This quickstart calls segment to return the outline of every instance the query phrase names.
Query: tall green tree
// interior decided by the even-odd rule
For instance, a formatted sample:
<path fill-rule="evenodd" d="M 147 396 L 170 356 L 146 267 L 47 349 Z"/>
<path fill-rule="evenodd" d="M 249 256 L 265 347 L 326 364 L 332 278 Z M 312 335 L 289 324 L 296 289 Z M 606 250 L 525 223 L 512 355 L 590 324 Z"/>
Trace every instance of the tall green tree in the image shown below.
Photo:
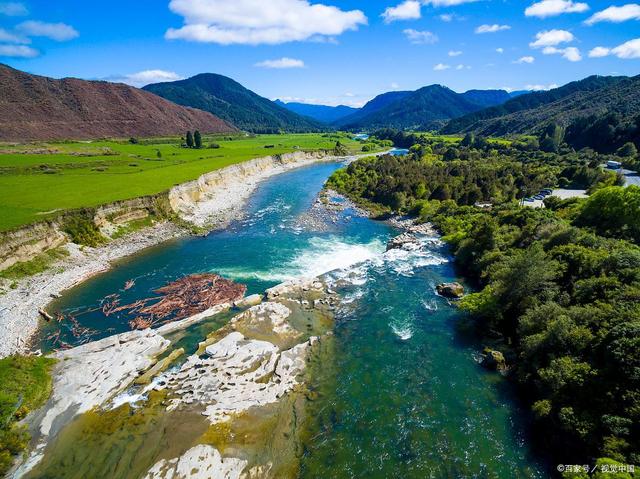
<path fill-rule="evenodd" d="M 193 148 L 194 144 L 194 139 L 192 134 L 191 131 L 188 131 L 186 137 L 186 143 L 187 147 L 192 148 Z"/>
<path fill-rule="evenodd" d="M 202 138 L 200 133 L 197 129 L 194 134 L 194 144 L 195 148 L 199 149 L 202 148 Z"/>

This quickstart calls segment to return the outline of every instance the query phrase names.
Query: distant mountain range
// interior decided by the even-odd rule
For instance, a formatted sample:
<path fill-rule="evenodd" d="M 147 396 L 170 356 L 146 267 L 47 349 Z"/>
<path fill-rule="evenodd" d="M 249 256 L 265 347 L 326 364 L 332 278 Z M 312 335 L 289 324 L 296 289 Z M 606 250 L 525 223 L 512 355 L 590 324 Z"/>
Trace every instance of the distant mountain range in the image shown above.
<path fill-rule="evenodd" d="M 177 105 L 155 95 L 127 85 L 98 81 L 88 81 L 72 78 L 60 80 L 29 74 L 0 63 L 0 141 L 56 140 L 69 139 L 87 139 L 109 137 L 155 136 L 174 135 L 197 129 L 204 133 L 228 133 L 238 131 L 234 126 L 209 113 Z"/>
<path fill-rule="evenodd" d="M 352 114 L 356 113 L 360 109 L 342 105 L 334 106 L 330 106 L 311 104 L 292 102 L 286 103 L 280 100 L 275 100 L 276 104 L 291 111 L 300 115 L 305 116 L 326 124 L 330 124 Z"/>
<path fill-rule="evenodd" d="M 443 133 L 461 133 L 472 132 L 485 135 L 500 135 L 538 132 L 551 123 L 557 123 L 563 126 L 567 126 L 576 119 L 589 116 L 615 112 L 623 116 L 632 116 L 640 114 L 640 76 L 631 78 L 621 77 L 592 76 L 548 91 L 533 92 L 519 96 L 500 105 L 485 109 L 451 120 L 443 129 Z"/>
<path fill-rule="evenodd" d="M 336 126 L 347 129 L 365 129 L 369 130 L 386 127 L 401 129 L 429 130 L 442 127 L 447 121 L 482 109 L 486 107 L 503 103 L 511 98 L 505 90 L 473 90 L 463 93 L 457 93 L 442 85 L 431 85 L 412 92 L 408 91 L 391 92 L 380 95 L 369 102 L 359 111 L 336 122 Z"/>
<path fill-rule="evenodd" d="M 292 132 L 308 132 L 324 130 L 326 126 L 315 120 L 295 113 L 249 90 L 237 82 L 225 76 L 209 73 L 204 73 L 184 80 L 146 85 L 143 89 L 178 104 L 207 111 L 235 125 L 244 130 L 257 133 L 283 131 Z"/>

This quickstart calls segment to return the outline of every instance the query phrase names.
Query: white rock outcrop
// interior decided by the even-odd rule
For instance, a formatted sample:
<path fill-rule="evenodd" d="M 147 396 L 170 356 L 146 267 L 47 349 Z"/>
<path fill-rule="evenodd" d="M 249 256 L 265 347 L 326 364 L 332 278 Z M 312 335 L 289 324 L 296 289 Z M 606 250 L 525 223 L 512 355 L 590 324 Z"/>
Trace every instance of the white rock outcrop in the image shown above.
<path fill-rule="evenodd" d="M 144 479 L 239 479 L 247 465 L 247 461 L 235 458 L 223 458 L 218 450 L 208 445 L 198 445 L 188 450 L 182 457 L 166 460 L 161 460 L 154 465 L 148 472 Z"/>

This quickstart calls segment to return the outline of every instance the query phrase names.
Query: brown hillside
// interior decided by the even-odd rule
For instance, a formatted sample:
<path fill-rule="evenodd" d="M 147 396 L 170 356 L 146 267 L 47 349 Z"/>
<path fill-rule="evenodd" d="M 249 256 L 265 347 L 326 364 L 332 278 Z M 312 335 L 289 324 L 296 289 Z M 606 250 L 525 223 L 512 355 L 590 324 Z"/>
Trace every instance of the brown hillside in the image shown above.
<path fill-rule="evenodd" d="M 107 137 L 138 137 L 172 135 L 197 129 L 204 133 L 224 133 L 238 131 L 234 126 L 207 112 L 177 105 L 151 93 L 127 85 L 98 81 L 88 81 L 71 78 L 59 80 L 28 74 L 0 64 L 0 141 L 15 141 L 100 138 Z"/>

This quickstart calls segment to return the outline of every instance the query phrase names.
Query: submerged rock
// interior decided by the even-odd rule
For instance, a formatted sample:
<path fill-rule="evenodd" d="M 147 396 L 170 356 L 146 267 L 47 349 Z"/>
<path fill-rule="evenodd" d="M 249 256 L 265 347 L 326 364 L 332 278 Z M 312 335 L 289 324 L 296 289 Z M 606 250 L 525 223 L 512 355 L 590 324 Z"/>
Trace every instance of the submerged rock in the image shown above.
<path fill-rule="evenodd" d="M 438 294 L 444 297 L 449 298 L 455 299 L 460 298 L 464 295 L 464 286 L 457 282 L 453 282 L 451 283 L 445 283 L 439 284 L 436 288 Z"/>

